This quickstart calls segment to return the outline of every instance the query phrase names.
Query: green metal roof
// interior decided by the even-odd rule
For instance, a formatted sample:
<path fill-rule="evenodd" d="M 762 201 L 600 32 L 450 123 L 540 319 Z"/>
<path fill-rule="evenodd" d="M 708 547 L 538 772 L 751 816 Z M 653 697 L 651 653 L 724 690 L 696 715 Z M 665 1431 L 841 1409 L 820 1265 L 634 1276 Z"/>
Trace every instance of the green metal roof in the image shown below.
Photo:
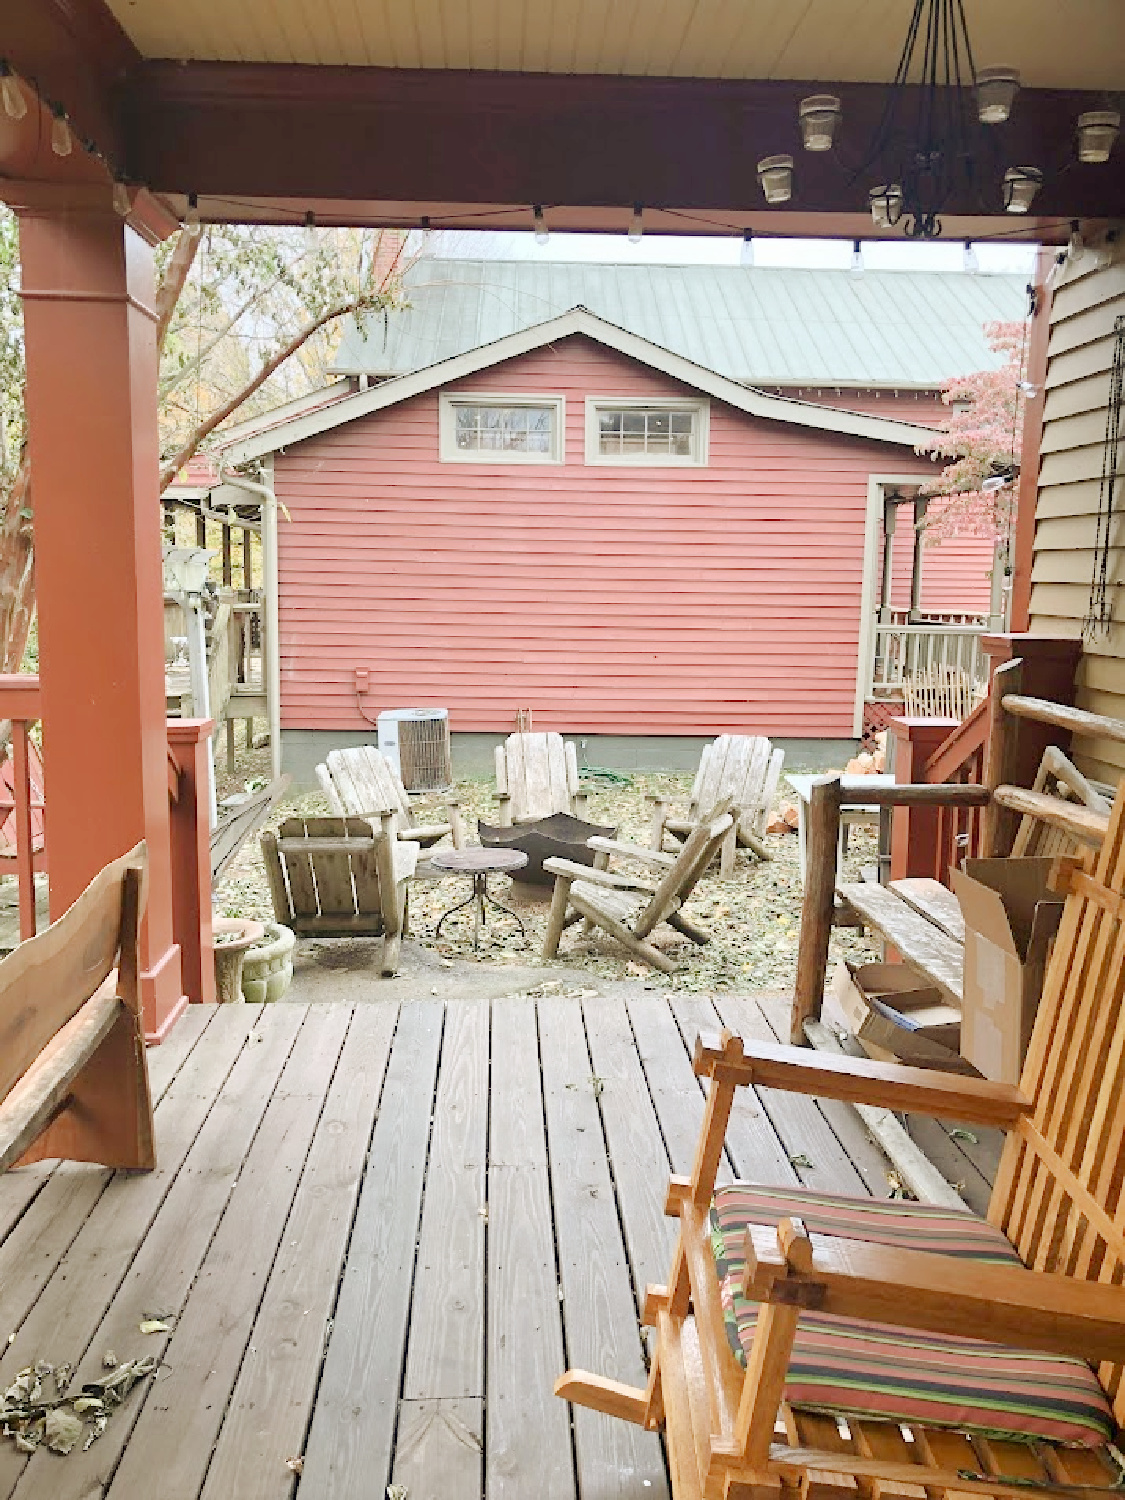
<path fill-rule="evenodd" d="M 948 378 L 999 364 L 984 342 L 984 323 L 1024 318 L 1026 277 L 894 271 L 849 271 L 730 266 L 670 266 L 423 258 L 408 268 L 403 309 L 366 319 L 365 334 L 354 320 L 347 320 L 333 372 L 384 378 L 407 373 L 457 355 L 580 306 L 716 373 L 752 385 L 935 388 Z"/>

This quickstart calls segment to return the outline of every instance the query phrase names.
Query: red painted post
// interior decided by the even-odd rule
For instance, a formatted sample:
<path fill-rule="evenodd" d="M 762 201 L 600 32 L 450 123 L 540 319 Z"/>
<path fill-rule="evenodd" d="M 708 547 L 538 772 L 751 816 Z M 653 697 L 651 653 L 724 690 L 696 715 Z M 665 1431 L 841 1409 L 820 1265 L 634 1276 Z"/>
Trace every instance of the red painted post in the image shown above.
<path fill-rule="evenodd" d="M 161 520 L 158 486 L 157 383 L 152 247 L 114 211 L 109 191 L 85 194 L 81 208 L 35 198 L 35 184 L 17 184 L 26 346 L 29 450 L 33 477 L 44 759 L 50 802 L 50 897 L 52 917 L 64 911 L 102 867 L 143 838 L 148 848 L 149 892 L 141 939 L 141 979 L 146 1037 L 161 1040 L 187 1003 L 173 931 L 163 662 Z"/>
<path fill-rule="evenodd" d="M 904 807 L 893 810 L 890 879 L 895 880 L 908 877 L 942 878 L 942 808 Z M 892 760 L 896 784 L 909 784 L 922 781 L 922 766 L 958 725 L 955 719 L 924 718 L 920 719 L 894 718 L 888 724 L 888 745 L 893 745 Z"/>
<path fill-rule="evenodd" d="M 177 769 L 177 792 L 170 805 L 173 888 L 173 933 L 180 948 L 184 990 L 192 1003 L 213 1003 L 216 997 L 212 937 L 212 909 L 207 748 L 213 720 L 183 719 L 167 721 L 167 741 Z"/>

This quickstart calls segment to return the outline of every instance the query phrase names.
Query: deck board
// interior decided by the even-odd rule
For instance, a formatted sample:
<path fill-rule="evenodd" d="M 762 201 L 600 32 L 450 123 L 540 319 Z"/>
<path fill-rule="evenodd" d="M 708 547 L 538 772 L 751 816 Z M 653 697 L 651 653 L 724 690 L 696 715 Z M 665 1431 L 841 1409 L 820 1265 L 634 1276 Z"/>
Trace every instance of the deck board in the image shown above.
<path fill-rule="evenodd" d="M 137 1390 L 88 1452 L 26 1458 L 0 1443 L 0 1500 L 267 1500 L 383 1500 L 389 1481 L 419 1500 L 667 1500 L 663 1447 L 653 1433 L 559 1403 L 551 1388 L 567 1362 L 641 1385 L 647 1357 L 637 1309 L 646 1283 L 665 1279 L 674 1230 L 662 1210 L 668 1170 L 688 1170 L 705 1096 L 689 1062 L 695 1033 L 732 1021 L 765 1038 L 771 1024 L 757 1001 L 645 995 L 482 1002 L 382 1001 L 373 984 L 373 1003 L 199 1008 L 150 1060 L 157 1110 L 158 1171 L 130 1176 L 79 1164 L 45 1165 L 0 1177 L 0 1327 L 17 1335 L 0 1357 L 0 1375 L 37 1358 L 80 1360 L 79 1375 L 96 1369 L 108 1345 L 122 1358 L 153 1352 L 165 1360 L 157 1380 Z M 868 1142 L 811 1100 L 750 1089 L 740 1094 L 729 1136 L 730 1169 L 764 1182 L 818 1181 L 859 1194 L 878 1184 Z M 174 1313 L 171 1334 L 139 1335 L 144 1312 Z M 813 1171 L 791 1165 L 791 1153 L 815 1162 Z"/>

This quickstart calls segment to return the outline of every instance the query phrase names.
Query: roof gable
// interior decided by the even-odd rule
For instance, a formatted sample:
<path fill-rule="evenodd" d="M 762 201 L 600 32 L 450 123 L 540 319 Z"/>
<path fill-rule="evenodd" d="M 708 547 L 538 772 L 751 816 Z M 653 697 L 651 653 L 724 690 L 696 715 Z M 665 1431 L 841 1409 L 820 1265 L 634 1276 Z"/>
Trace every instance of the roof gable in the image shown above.
<path fill-rule="evenodd" d="M 761 392 L 696 364 L 633 333 L 613 325 L 580 307 L 560 316 L 373 387 L 353 393 L 281 422 L 264 418 L 251 429 L 245 428 L 224 450 L 226 461 L 240 464 L 451 383 L 566 337 L 580 334 L 752 416 L 913 449 L 933 432 L 929 428 L 892 419 L 866 415 Z"/>

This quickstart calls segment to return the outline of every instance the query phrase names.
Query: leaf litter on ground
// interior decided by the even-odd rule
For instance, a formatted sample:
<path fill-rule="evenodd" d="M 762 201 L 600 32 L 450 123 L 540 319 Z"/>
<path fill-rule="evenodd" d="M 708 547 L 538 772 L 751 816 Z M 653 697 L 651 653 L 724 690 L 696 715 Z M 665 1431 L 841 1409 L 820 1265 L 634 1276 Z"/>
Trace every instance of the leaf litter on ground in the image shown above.
<path fill-rule="evenodd" d="M 105 1365 L 106 1375 L 84 1383 L 78 1392 L 70 1393 L 73 1366 L 66 1362 L 57 1366 L 41 1360 L 19 1372 L 0 1398 L 0 1434 L 11 1439 L 18 1450 L 30 1454 L 42 1447 L 64 1456 L 80 1444 L 84 1451 L 103 1434 L 113 1413 L 140 1382 L 155 1374 L 158 1360 L 151 1356 Z"/>

